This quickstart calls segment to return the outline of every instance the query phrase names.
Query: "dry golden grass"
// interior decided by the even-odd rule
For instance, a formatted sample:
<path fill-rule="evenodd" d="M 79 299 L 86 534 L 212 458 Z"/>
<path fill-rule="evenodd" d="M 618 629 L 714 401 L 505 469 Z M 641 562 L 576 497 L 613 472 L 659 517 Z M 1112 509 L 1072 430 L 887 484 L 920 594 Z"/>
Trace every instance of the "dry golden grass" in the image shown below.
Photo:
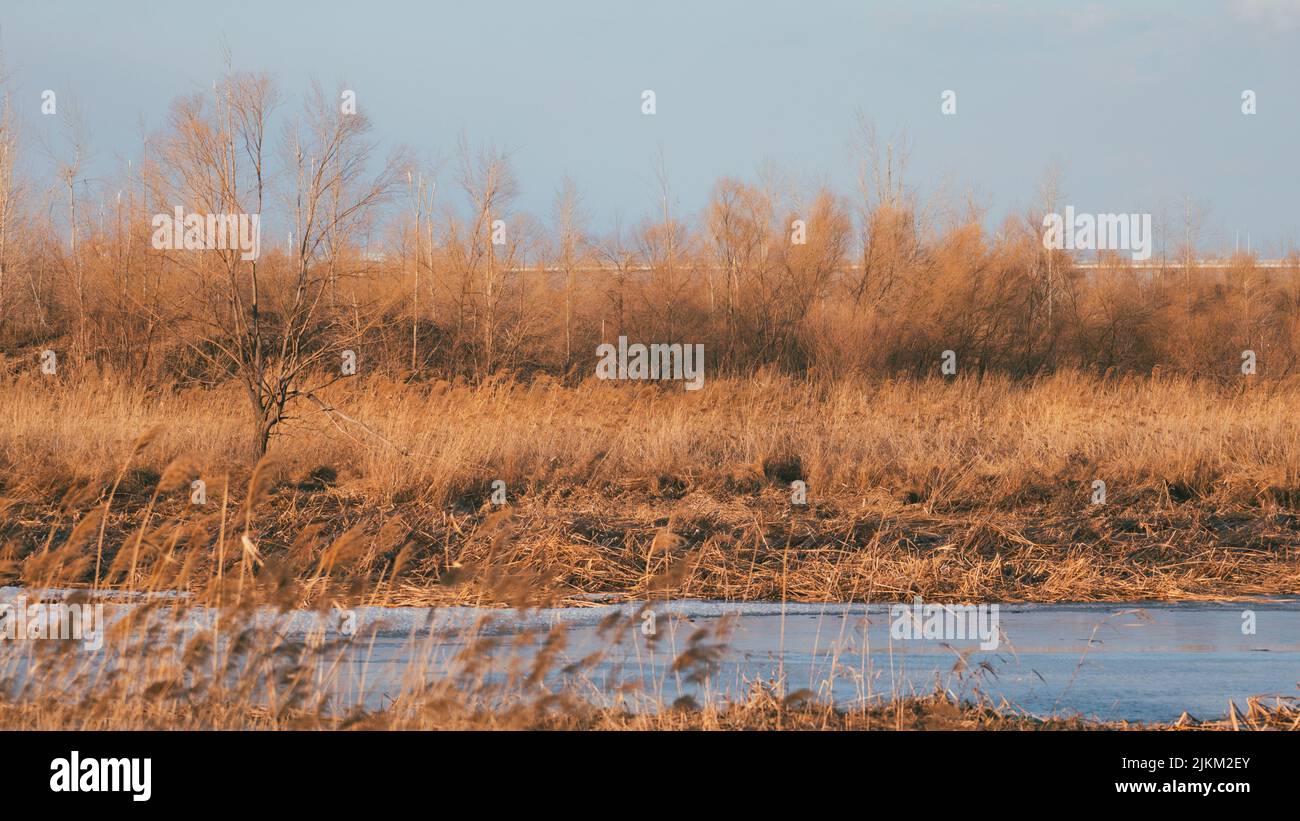
<path fill-rule="evenodd" d="M 464 730 L 749 731 L 796 730 L 910 731 L 1197 730 L 1300 730 L 1300 708 L 1285 702 L 1274 708 L 1259 706 L 1233 723 L 1230 719 L 1194 723 L 1143 723 L 1091 721 L 1077 716 L 1041 719 L 979 705 L 955 702 L 943 695 L 909 697 L 868 707 L 844 709 L 825 705 L 789 705 L 772 695 L 758 694 L 745 701 L 701 708 L 638 712 L 551 701 L 504 710 L 453 710 L 447 705 L 417 717 L 399 717 L 383 712 L 341 721 L 297 710 L 273 718 L 264 708 L 236 705 L 215 709 L 142 710 L 134 715 L 121 710 L 99 715 L 50 703 L 0 704 L 0 726 L 8 730 L 155 730 L 159 729 L 224 730 Z"/>
<path fill-rule="evenodd" d="M 380 687 L 341 655 L 366 647 L 366 638 L 288 640 L 252 618 L 262 609 L 331 608 L 356 602 L 554 605 L 583 592 L 629 597 L 835 600 L 1172 598 L 1297 591 L 1296 429 L 1285 421 L 1297 388 L 1273 383 L 1236 391 L 1182 380 L 1108 381 L 1066 374 L 1040 382 L 802 383 L 778 378 L 713 383 L 700 395 L 641 387 L 526 385 L 400 387 L 377 381 L 354 383 L 331 399 L 374 430 L 322 429 L 305 419 L 278 442 L 274 458 L 249 467 L 238 456 L 244 427 L 224 392 L 144 396 L 107 380 L 93 389 L 22 381 L 0 396 L 3 417 L 0 581 L 36 590 L 65 586 L 192 594 L 180 608 L 167 598 L 139 605 L 108 637 L 105 657 L 85 656 L 71 642 L 15 642 L 0 648 L 0 726 L 12 729 L 1041 729 L 1128 728 L 1069 716 L 1036 718 L 1007 705 L 901 693 L 833 706 L 767 681 L 736 701 L 654 703 L 591 686 L 602 651 L 568 663 L 562 631 L 531 638 L 533 650 L 502 663 L 492 635 L 467 633 L 452 657 L 433 640 L 414 646 L 397 680 Z M 1222 721 L 1159 724 L 1170 729 L 1297 729 L 1300 712 L 1293 700 L 1251 701 Z M 723 646 L 693 639 L 669 667 L 675 674 L 706 677 Z M 193 604 L 215 609 L 221 621 L 204 628 L 185 627 Z M 189 481 L 199 475 L 209 483 L 206 505 L 189 505 Z M 791 506 L 789 482 L 807 480 L 809 505 Z M 497 477 L 507 482 L 508 505 L 495 509 L 488 496 Z M 1093 477 L 1108 482 L 1107 505 L 1089 505 Z"/>
<path fill-rule="evenodd" d="M 957 599 L 1058 600 L 1177 598 L 1300 592 L 1300 427 L 1293 423 L 1300 385 L 1275 381 L 1226 385 L 1175 378 L 1110 379 L 1067 373 L 1038 380 L 802 381 L 776 376 L 710 381 L 704 390 L 589 382 L 572 389 L 554 382 L 402 385 L 375 378 L 338 385 L 328 400 L 365 427 L 317 412 L 297 420 L 273 442 L 271 458 L 250 472 L 242 395 L 233 390 L 145 393 L 109 377 L 78 385 L 25 376 L 0 391 L 0 582 L 48 576 L 55 554 L 65 583 L 132 587 L 164 569 L 185 587 L 228 573 L 258 574 L 265 561 L 307 584 L 308 598 L 363 583 L 370 601 L 498 603 L 503 579 L 551 601 L 578 594 L 808 600 Z M 188 505 L 189 479 L 207 481 L 207 505 Z M 494 480 L 504 481 L 509 505 L 496 511 L 489 500 Z M 790 481 L 807 481 L 808 505 L 791 505 Z M 1096 479 L 1106 482 L 1107 504 L 1089 504 Z"/>

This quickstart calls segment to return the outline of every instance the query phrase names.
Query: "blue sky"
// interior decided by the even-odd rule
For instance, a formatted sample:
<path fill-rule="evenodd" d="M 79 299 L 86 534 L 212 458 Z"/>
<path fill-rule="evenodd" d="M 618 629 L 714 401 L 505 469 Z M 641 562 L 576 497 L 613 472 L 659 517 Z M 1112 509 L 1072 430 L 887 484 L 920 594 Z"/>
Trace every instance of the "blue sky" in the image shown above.
<path fill-rule="evenodd" d="M 848 194 L 854 185 L 848 143 L 857 110 L 873 119 L 883 134 L 905 128 L 913 143 L 910 181 L 924 197 L 942 186 L 957 195 L 969 190 L 990 207 L 990 223 L 1030 203 L 1049 164 L 1062 164 L 1064 201 L 1091 212 L 1180 211 L 1187 195 L 1205 211 L 1203 248 L 1231 246 L 1238 228 L 1267 253 L 1300 239 L 1300 0 L 1073 2 L 717 2 L 556 0 L 552 3 L 274 2 L 219 3 L 10 2 L 0 14 L 0 41 L 26 136 L 49 134 L 58 126 L 38 112 L 43 88 L 75 101 L 89 130 L 94 167 L 105 169 L 138 152 L 141 129 L 159 129 L 174 96 L 208 88 L 222 69 L 221 40 L 229 42 L 237 68 L 272 73 L 285 95 L 302 95 L 312 78 L 353 88 L 384 145 L 408 144 L 425 160 L 444 159 L 441 185 L 449 190 L 458 135 L 512 149 L 521 191 L 518 207 L 549 220 L 553 195 L 565 172 L 577 181 L 595 229 L 637 221 L 655 208 L 654 156 L 662 146 L 677 206 L 684 215 L 698 214 L 719 175 L 751 177 L 767 162 L 803 182 L 826 179 Z M 940 115 L 940 94 L 947 88 L 958 92 L 958 115 Z M 657 114 L 641 115 L 641 90 L 656 90 Z M 1241 114 L 1242 90 L 1257 92 L 1258 114 Z M 39 151 L 27 158 L 45 180 Z"/>

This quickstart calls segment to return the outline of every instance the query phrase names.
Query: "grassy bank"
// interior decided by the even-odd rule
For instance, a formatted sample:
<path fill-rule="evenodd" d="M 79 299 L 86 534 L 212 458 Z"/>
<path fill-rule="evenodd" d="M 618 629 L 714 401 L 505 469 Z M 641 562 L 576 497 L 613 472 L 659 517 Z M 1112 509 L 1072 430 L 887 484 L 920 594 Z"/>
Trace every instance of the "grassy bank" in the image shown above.
<path fill-rule="evenodd" d="M 290 711 L 274 717 L 264 709 L 182 710 L 171 712 L 152 710 L 105 712 L 67 709 L 56 705 L 0 705 L 0 725 L 8 729 L 42 730 L 63 729 L 114 730 L 184 729 L 279 730 L 615 730 L 622 731 L 747 730 L 965 731 L 1192 730 L 1300 730 L 1300 710 L 1292 701 L 1266 705 L 1253 699 L 1249 708 L 1228 719 L 1208 721 L 1185 718 L 1169 723 L 1098 722 L 1078 717 L 1041 719 L 1006 710 L 955 701 L 943 695 L 904 698 L 896 702 L 846 710 L 818 704 L 789 704 L 769 694 L 757 694 L 745 701 L 707 708 L 678 707 L 657 713 L 640 713 L 554 701 L 544 705 L 526 705 L 496 712 L 442 708 L 413 716 L 396 710 L 356 716 L 346 720 L 333 720 L 309 713 Z"/>
<path fill-rule="evenodd" d="M 703 391 L 590 382 L 571 388 L 550 381 L 404 385 L 373 378 L 336 385 L 326 399 L 339 413 L 310 412 L 288 424 L 260 465 L 249 465 L 243 399 L 235 389 L 149 393 L 108 377 L 83 384 L 24 376 L 0 390 L 0 583 L 199 589 L 232 579 L 293 578 L 305 600 L 360 598 L 373 603 L 543 603 L 583 594 L 813 600 L 1051 600 L 1162 599 L 1300 592 L 1300 425 L 1294 424 L 1300 383 L 1238 381 L 1228 385 L 1177 378 L 1109 379 L 1069 372 L 1040 380 L 798 381 L 776 376 L 709 381 Z M 806 483 L 807 504 L 794 504 L 793 482 Z M 195 479 L 204 482 L 206 503 L 191 504 Z"/>

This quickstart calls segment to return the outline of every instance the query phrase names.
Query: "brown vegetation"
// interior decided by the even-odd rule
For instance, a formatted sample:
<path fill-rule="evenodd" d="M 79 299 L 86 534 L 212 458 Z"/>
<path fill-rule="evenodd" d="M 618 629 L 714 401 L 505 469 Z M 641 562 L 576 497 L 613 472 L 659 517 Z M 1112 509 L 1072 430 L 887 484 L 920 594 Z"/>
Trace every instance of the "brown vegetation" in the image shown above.
<path fill-rule="evenodd" d="M 861 173 L 851 196 L 826 186 L 804 191 L 769 173 L 754 182 L 724 178 L 698 217 L 676 213 L 663 158 L 659 212 L 626 231 L 591 232 L 577 189 L 566 182 L 557 195 L 553 232 L 512 206 L 519 189 L 506 152 L 460 144 L 454 177 L 463 208 L 399 152 L 380 160 L 362 114 L 345 113 L 318 87 L 291 106 L 268 77 L 231 72 L 209 94 L 186 96 L 119 180 L 78 183 L 88 137 L 73 117 L 49 203 L 15 163 L 23 147 L 7 108 L 0 120 L 0 532 L 0 575 L 20 580 L 53 552 L 93 546 L 94 562 L 66 575 L 68 583 L 133 585 L 117 561 L 130 546 L 132 574 L 162 557 L 213 573 L 237 557 L 232 538 L 309 576 L 331 572 L 387 579 L 387 595 L 482 601 L 483 590 L 441 584 L 476 562 L 532 573 L 547 592 L 638 594 L 672 566 L 676 594 L 752 598 L 997 597 L 1043 599 L 1295 592 L 1298 471 L 1292 374 L 1300 351 L 1300 265 L 1260 269 L 1248 255 L 1212 271 L 1193 266 L 1195 225 L 1182 226 L 1183 245 L 1145 271 L 1113 258 L 1089 270 L 1038 241 L 1042 213 L 1059 207 L 1054 182 L 1034 208 L 989 235 L 979 209 L 924 201 L 905 183 L 905 144 L 880 145 L 869 123 L 858 134 Z M 618 337 L 705 345 L 705 390 L 594 383 L 595 345 Z M 180 207 L 191 213 L 259 212 L 292 228 L 284 245 L 267 234 L 257 260 L 233 250 L 161 250 L 152 243 L 152 217 Z M 488 514 L 491 482 L 506 484 L 509 511 Z M 208 504 L 186 504 L 193 479 L 207 482 Z M 957 353 L 958 376 L 937 375 L 942 351 Z M 810 485 L 807 507 L 789 503 L 794 479 Z M 1092 481 L 1107 482 L 1108 504 L 1089 505 Z M 1244 349 L 1257 354 L 1258 374 L 1241 373 Z M 356 353 L 356 375 L 338 367 L 347 351 Z M 794 220 L 805 221 L 807 243 L 794 242 Z M 58 358 L 52 373 L 40 370 L 45 350 Z M 142 431 L 155 431 L 136 454 L 130 445 Z"/>
<path fill-rule="evenodd" d="M 0 126 L 0 585 L 187 592 L 230 617 L 223 628 L 182 643 L 124 643 L 121 669 L 81 670 L 72 655 L 48 669 L 76 699 L 23 699 L 23 679 L 1 679 L 0 726 L 15 727 L 1053 728 L 1082 726 L 1076 718 L 1041 721 L 943 695 L 837 709 L 761 688 L 743 702 L 636 712 L 534 690 L 483 693 L 456 676 L 418 681 L 386 711 L 325 709 L 317 649 L 283 645 L 240 621 L 255 604 L 326 608 L 354 603 L 549 604 L 605 596 L 843 601 L 1171 599 L 1300 592 L 1300 385 L 1300 255 L 1272 269 L 1243 254 L 1210 271 L 1196 266 L 1195 225 L 1182 225 L 1149 269 L 1110 256 L 1089 270 L 1039 241 L 1043 213 L 1058 208 L 1053 184 L 1036 206 L 989 233 L 980 208 L 922 201 L 904 182 L 906 151 L 860 129 L 861 176 L 854 191 L 724 178 L 698 216 L 676 213 L 661 158 L 659 209 L 629 230 L 591 231 L 576 187 L 561 185 L 551 226 L 513 209 L 518 189 L 507 152 L 461 144 L 455 170 L 460 208 L 401 152 L 380 160 L 363 115 L 345 113 L 319 88 L 291 107 L 268 78 L 232 72 L 208 94 L 178 99 L 168 124 L 114 180 L 81 181 L 88 137 L 73 119 L 47 194 L 15 164 L 23 148 L 6 104 Z M 618 338 L 705 345 L 707 386 L 608 384 L 592 379 L 597 344 Z M 288 228 L 286 243 L 266 232 L 255 261 L 234 250 L 161 250 L 152 243 L 152 218 L 179 208 L 195 214 L 257 213 Z M 1291 702 L 1230 713 L 1231 725 L 1296 727 Z M 957 376 L 939 376 L 940 354 L 957 354 Z M 1258 374 L 1242 374 L 1244 350 L 1257 354 Z M 807 483 L 807 505 L 792 503 L 794 481 Z M 356 374 L 338 367 L 344 352 L 356 353 Z M 1093 505 L 1094 481 L 1106 482 L 1106 503 Z M 795 220 L 803 220 L 807 243 L 792 241 Z"/>
<path fill-rule="evenodd" d="M 1286 376 L 1300 361 L 1300 255 L 1278 268 L 1260 268 L 1251 255 L 1238 255 L 1214 270 L 1195 267 L 1197 225 L 1157 226 L 1159 252 L 1147 270 L 1108 256 L 1102 268 L 1079 269 L 1072 254 L 1042 247 L 1042 214 L 1062 208 L 1054 181 L 1037 204 L 989 234 L 979 207 L 922 199 L 906 183 L 905 139 L 879 146 L 872 126 L 863 124 L 857 142 L 862 172 L 850 195 L 826 185 L 806 190 L 768 172 L 756 181 L 722 178 L 698 216 L 674 211 L 667 167 L 659 158 L 660 208 L 631 229 L 595 232 L 572 182 L 561 184 L 551 225 L 513 208 L 519 189 L 506 152 L 461 141 L 451 187 L 415 167 L 404 151 L 380 159 L 363 113 L 343 113 L 333 96 L 314 87 L 301 105 L 285 100 L 268 77 L 231 72 L 210 93 L 180 98 L 163 130 L 149 136 L 139 158 L 112 179 L 78 180 L 89 137 L 73 117 L 62 129 L 66 144 L 53 149 L 62 183 L 44 193 L 13 159 L 25 155 L 12 116 L 0 116 L 0 383 L 9 391 L 21 375 L 37 373 L 44 350 L 57 354 L 56 380 L 81 384 L 117 377 L 151 393 L 235 384 L 243 393 L 236 406 L 249 431 L 238 449 L 251 465 L 288 417 L 325 408 L 321 388 L 352 377 L 339 368 L 345 350 L 356 353 L 358 373 L 412 383 L 545 373 L 573 384 L 594 372 L 596 345 L 625 335 L 634 341 L 703 343 L 710 379 L 772 371 L 803 377 L 935 375 L 943 350 L 956 352 L 960 374 L 1027 377 L 1065 370 L 1148 375 L 1156 371 L 1241 382 L 1242 351 L 1256 352 L 1259 379 Z M 249 260 L 237 250 L 165 250 L 155 247 L 153 218 L 178 209 L 197 214 L 259 213 L 265 227 L 261 257 Z M 803 221 L 805 243 L 795 241 L 795 220 Z"/>
<path fill-rule="evenodd" d="M 29 375 L 0 397 L 0 583 L 40 579 L 55 555 L 68 562 L 61 584 L 140 587 L 153 571 L 170 574 L 176 586 L 191 587 L 240 567 L 244 535 L 260 557 L 303 579 L 364 582 L 372 601 L 495 603 L 490 577 L 529 578 L 537 596 L 565 597 L 588 593 L 739 599 L 855 600 L 958 599 L 1060 600 L 1182 598 L 1300 591 L 1300 430 L 1290 419 L 1298 388 L 1279 382 L 1218 387 L 1181 377 L 1107 379 L 1065 373 L 1024 383 L 995 377 L 951 381 L 799 380 L 770 374 L 756 379 L 710 381 L 706 390 L 588 382 L 573 389 L 554 382 L 402 385 L 371 377 L 334 385 L 324 394 L 340 415 L 369 421 L 365 429 L 316 417 L 289 421 L 278 448 L 250 474 L 239 449 L 247 428 L 229 413 L 234 387 L 182 392 L 141 390 L 125 382 L 51 383 Z M 206 504 L 191 504 L 191 481 L 206 483 Z M 807 505 L 793 504 L 792 481 L 808 485 Z M 492 503 L 493 481 L 503 481 L 506 505 Z M 1106 482 L 1105 504 L 1092 504 L 1096 479 Z"/>

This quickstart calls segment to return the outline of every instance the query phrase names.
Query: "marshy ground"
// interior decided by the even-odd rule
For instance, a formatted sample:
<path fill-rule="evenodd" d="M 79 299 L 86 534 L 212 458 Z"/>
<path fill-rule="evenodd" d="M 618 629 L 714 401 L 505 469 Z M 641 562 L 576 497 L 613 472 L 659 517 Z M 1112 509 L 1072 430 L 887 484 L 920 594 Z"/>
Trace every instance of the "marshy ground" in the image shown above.
<path fill-rule="evenodd" d="M 1217 384 L 1178 379 L 1108 379 L 1069 373 L 1037 380 L 798 381 L 777 377 L 711 382 L 705 391 L 583 383 L 397 384 L 376 379 L 340 386 L 330 400 L 365 427 L 320 415 L 289 422 L 256 469 L 243 457 L 246 434 L 235 391 L 145 391 L 106 379 L 89 386 L 22 380 L 0 395 L 0 582 L 122 587 L 200 587 L 248 562 L 248 576 L 270 571 L 300 581 L 308 597 L 364 594 L 366 603 L 550 603 L 589 596 L 824 601 L 1058 601 L 1216 598 L 1300 592 L 1300 427 L 1293 422 L 1300 386 L 1291 382 Z M 194 504 L 194 480 L 203 482 L 204 504 Z M 806 504 L 796 504 L 797 482 L 806 487 Z"/>
<path fill-rule="evenodd" d="M 428 658 L 413 656 L 399 696 L 381 709 L 336 703 L 319 681 L 329 662 L 305 647 L 247 626 L 250 607 L 335 609 L 366 605 L 545 606 L 672 599 L 832 602 L 1170 601 L 1296 594 L 1300 585 L 1300 427 L 1293 423 L 1300 382 L 1222 383 L 1175 378 L 1113 378 L 1064 373 L 1035 380 L 798 380 L 776 376 L 710 381 L 706 390 L 553 381 L 403 384 L 377 378 L 336 385 L 327 399 L 345 415 L 308 415 L 285 424 L 266 458 L 251 464 L 237 390 L 147 390 L 107 376 L 90 383 L 21 376 L 0 394 L 0 585 L 43 590 L 184 592 L 223 614 L 222 628 L 187 636 L 160 654 L 148 616 L 123 626 L 112 664 L 91 665 L 69 650 L 10 658 L 0 721 L 6 727 L 146 727 L 1051 729 L 1130 726 L 1063 715 L 1049 718 L 943 691 L 846 705 L 824 702 L 779 680 L 717 705 L 668 702 L 651 711 L 588 702 L 578 691 L 547 686 L 547 675 L 591 661 L 564 662 L 562 637 L 547 637 L 522 670 L 488 682 L 474 642 L 432 679 Z M 1295 728 L 1300 722 L 1292 699 L 1273 697 L 1215 717 L 1156 723 L 1176 728 Z M 38 657 L 46 693 L 56 680 L 73 699 L 48 699 L 27 690 Z M 684 670 L 718 657 L 691 644 L 672 663 Z"/>

